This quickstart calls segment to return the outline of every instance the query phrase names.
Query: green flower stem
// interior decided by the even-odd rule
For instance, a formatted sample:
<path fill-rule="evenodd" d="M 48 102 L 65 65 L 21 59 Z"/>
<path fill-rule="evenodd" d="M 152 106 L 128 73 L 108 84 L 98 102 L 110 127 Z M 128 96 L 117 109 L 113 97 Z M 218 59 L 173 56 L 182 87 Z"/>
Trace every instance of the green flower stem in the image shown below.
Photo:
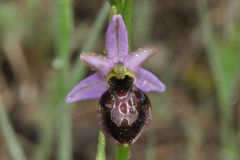
<path fill-rule="evenodd" d="M 128 160 L 130 156 L 130 153 L 129 146 L 118 145 L 117 148 L 117 153 L 116 158 L 117 156 L 116 160 Z"/>
<path fill-rule="evenodd" d="M 128 33 L 128 37 L 129 47 L 130 49 L 132 45 L 132 15 L 133 11 L 132 13 L 133 7 L 133 0 L 125 0 L 124 9 L 123 7 L 122 13 L 124 20 L 125 23 L 127 28 Z"/>
<path fill-rule="evenodd" d="M 104 135 L 100 130 L 99 135 L 98 142 L 98 146 L 97 151 L 96 160 L 105 160 L 105 156 L 106 158 L 105 153 L 105 136 Z"/>
<path fill-rule="evenodd" d="M 9 119 L 4 106 L 3 105 L 2 100 L 0 95 L 0 127 L 6 142 L 13 160 L 26 160 L 26 158 L 20 145 L 17 139 L 13 129 L 11 125 L 11 123 Z"/>

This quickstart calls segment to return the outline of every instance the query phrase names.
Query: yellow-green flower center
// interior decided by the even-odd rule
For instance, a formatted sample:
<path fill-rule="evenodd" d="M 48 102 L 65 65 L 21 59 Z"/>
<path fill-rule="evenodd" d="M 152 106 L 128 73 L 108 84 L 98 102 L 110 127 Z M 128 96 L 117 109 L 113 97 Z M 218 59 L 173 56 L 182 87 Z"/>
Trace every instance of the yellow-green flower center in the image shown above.
<path fill-rule="evenodd" d="M 113 69 L 108 73 L 107 77 L 107 81 L 113 77 L 116 77 L 118 79 L 124 79 L 126 75 L 127 76 L 132 77 L 135 81 L 135 74 L 124 65 L 124 64 L 120 62 L 115 64 Z"/>

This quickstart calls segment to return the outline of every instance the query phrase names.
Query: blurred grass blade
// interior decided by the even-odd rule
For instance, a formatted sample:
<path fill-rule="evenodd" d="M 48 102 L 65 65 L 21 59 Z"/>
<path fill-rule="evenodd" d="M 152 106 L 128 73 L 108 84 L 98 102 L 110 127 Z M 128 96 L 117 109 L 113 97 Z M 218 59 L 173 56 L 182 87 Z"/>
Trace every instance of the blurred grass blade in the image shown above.
<path fill-rule="evenodd" d="M 46 118 L 44 119 L 43 130 L 40 141 L 39 150 L 37 151 L 35 159 L 39 160 L 43 160 L 48 159 L 51 149 L 53 141 L 53 135 L 57 133 L 58 145 L 58 160 L 71 160 L 72 156 L 71 142 L 71 120 L 70 111 L 67 107 L 64 101 L 66 95 L 69 87 L 69 54 L 71 46 L 71 36 L 73 24 L 72 11 L 72 0 L 53 0 L 54 12 L 54 26 L 55 30 L 54 39 L 55 44 L 56 60 L 59 63 L 56 66 L 56 75 L 52 90 L 48 94 L 53 96 L 48 98 L 47 104 L 45 108 L 45 112 Z"/>
<path fill-rule="evenodd" d="M 153 19 L 154 15 L 153 12 L 154 12 L 152 8 L 154 8 L 154 1 L 152 0 L 147 0 L 149 1 L 143 0 L 139 0 L 137 1 L 139 2 L 134 4 L 134 8 L 133 19 L 134 19 L 133 24 L 133 28 L 134 28 L 132 32 L 133 36 L 133 41 L 135 46 L 143 46 L 150 42 L 151 32 L 151 31 L 153 24 Z M 139 12 L 140 11 L 142 12 Z M 139 27 L 140 26 L 142 27 Z"/>
<path fill-rule="evenodd" d="M 154 160 L 156 159 L 156 155 L 157 149 L 156 147 L 157 143 L 156 145 L 157 140 L 156 136 L 153 131 L 154 130 L 150 130 L 147 136 L 147 143 L 144 150 L 144 160 Z"/>
<path fill-rule="evenodd" d="M 69 84 L 69 64 L 71 44 L 73 24 L 72 5 L 72 0 L 55 0 L 55 10 L 54 15 L 56 32 L 55 35 L 55 45 L 56 49 L 57 57 L 61 64 L 59 68 L 57 68 L 57 72 L 56 83 L 57 85 L 55 89 L 58 96 L 55 102 L 57 106 L 57 113 L 55 113 L 57 126 L 58 140 L 58 160 L 72 160 L 72 139 L 71 111 L 66 105 L 64 101 L 66 95 L 68 90 Z"/>
<path fill-rule="evenodd" d="M 13 160 L 26 160 L 26 157 L 25 157 L 22 149 L 15 135 L 9 119 L 2 102 L 1 95 L 0 97 L 0 119 L 1 129 L 2 131 L 11 155 Z"/>
<path fill-rule="evenodd" d="M 98 14 L 98 16 L 95 21 L 89 32 L 89 34 L 88 38 L 83 46 L 82 51 L 90 51 L 95 48 L 94 47 L 96 43 L 97 38 L 105 23 L 108 15 L 110 6 L 108 6 L 110 5 L 106 2 L 105 1 L 101 9 Z"/>
<path fill-rule="evenodd" d="M 124 20 L 127 30 L 128 34 L 128 39 L 129 47 L 131 50 L 132 46 L 132 18 L 133 8 L 134 0 L 126 0 L 124 6 L 123 12 L 122 13 Z"/>
<path fill-rule="evenodd" d="M 59 108 L 61 109 L 60 113 L 64 113 L 64 115 L 63 116 L 59 116 L 59 128 L 60 132 L 59 139 L 59 145 L 58 154 L 59 160 L 71 160 L 72 158 L 72 131 L 71 114 L 71 108 L 70 108 L 64 104 Z"/>
<path fill-rule="evenodd" d="M 239 45 L 239 41 L 236 35 L 238 32 L 236 26 L 231 26 L 231 30 L 223 39 L 217 38 L 213 31 L 211 22 L 207 7 L 207 0 L 198 0 L 198 6 L 204 40 L 207 50 L 209 60 L 212 70 L 216 85 L 218 102 L 220 112 L 221 120 L 221 138 L 222 142 L 221 159 L 226 160 L 224 159 L 238 160 L 239 158 L 238 149 L 236 141 L 236 132 L 232 126 L 233 109 L 231 105 L 232 99 L 232 95 L 237 81 L 237 77 L 239 76 L 240 67 L 239 60 L 239 52 L 240 50 Z M 231 33 L 234 32 L 234 34 Z"/>
<path fill-rule="evenodd" d="M 42 160 L 47 159 L 51 149 L 52 143 L 53 142 L 52 137 L 55 127 L 55 121 L 56 107 L 53 100 L 50 100 L 45 103 L 46 105 L 43 111 L 45 116 L 45 117 L 43 120 L 43 126 L 42 131 L 40 136 L 40 140 L 37 151 L 36 151 L 34 159 L 37 160 Z M 54 95 L 54 93 L 55 92 L 51 91 L 50 95 Z"/>
<path fill-rule="evenodd" d="M 105 136 L 104 135 L 100 130 L 99 135 L 98 142 L 98 146 L 97 151 L 96 160 L 105 160 Z"/>
<path fill-rule="evenodd" d="M 98 14 L 98 16 L 90 30 L 88 35 L 89 35 L 86 41 L 83 45 L 82 49 L 79 51 L 91 51 L 94 49 L 96 42 L 97 38 L 98 38 L 101 31 L 102 30 L 105 23 L 106 22 L 109 11 L 109 4 L 106 2 L 104 2 L 103 6 L 102 6 L 100 11 Z M 73 70 L 73 81 L 72 85 L 74 85 L 82 78 L 85 67 L 84 66 L 82 63 L 77 62 Z"/>

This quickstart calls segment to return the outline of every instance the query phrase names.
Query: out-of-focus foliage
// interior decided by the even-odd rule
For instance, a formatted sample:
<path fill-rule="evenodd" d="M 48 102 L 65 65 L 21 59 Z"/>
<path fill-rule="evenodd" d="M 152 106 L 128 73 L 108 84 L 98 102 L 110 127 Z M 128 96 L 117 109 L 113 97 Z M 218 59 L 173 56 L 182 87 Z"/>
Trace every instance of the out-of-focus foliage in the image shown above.
<path fill-rule="evenodd" d="M 152 103 L 153 115 L 152 125 L 132 147 L 132 159 L 148 159 L 201 160 L 238 159 L 239 138 L 240 90 L 240 62 L 240 20 L 239 16 L 240 9 L 238 0 L 229 1 L 225 0 L 210 0 L 205 4 L 198 3 L 205 1 L 189 0 L 163 0 L 153 1 L 135 0 L 133 21 L 133 40 L 132 49 L 147 45 L 155 46 L 158 51 L 149 61 L 145 67 L 160 77 L 167 85 L 167 91 L 163 94 L 153 93 L 149 94 Z M 39 159 L 43 153 L 47 159 L 59 159 L 60 156 L 64 157 L 65 153 L 59 154 L 60 146 L 65 140 L 60 136 L 64 121 L 65 111 L 58 107 L 62 105 L 73 111 L 70 118 L 72 125 L 66 124 L 72 140 L 71 153 L 66 153 L 74 159 L 81 159 L 86 160 L 95 158 L 97 147 L 98 128 L 96 115 L 97 109 L 97 101 L 90 101 L 75 103 L 73 107 L 64 104 L 64 99 L 58 97 L 65 94 L 55 92 L 60 63 L 56 50 L 55 39 L 59 29 L 56 24 L 56 1 L 45 0 L 39 1 L 26 0 L 18 1 L 0 1 L 0 98 L 10 120 L 16 140 L 28 159 Z M 63 90 L 69 91 L 81 77 L 90 74 L 91 70 L 83 71 L 82 64 L 79 60 L 79 50 L 103 52 L 106 27 L 101 26 L 106 23 L 107 5 L 102 1 L 91 0 L 87 2 L 83 0 L 72 0 L 73 23 L 69 51 L 69 68 L 64 79 L 68 79 L 65 85 L 70 87 Z M 7 160 L 12 158 L 13 151 L 9 151 L 9 146 L 5 134 L 6 128 L 1 124 L 0 135 L 0 159 Z M 115 155 L 115 142 L 107 138 L 106 159 L 112 159 Z"/>

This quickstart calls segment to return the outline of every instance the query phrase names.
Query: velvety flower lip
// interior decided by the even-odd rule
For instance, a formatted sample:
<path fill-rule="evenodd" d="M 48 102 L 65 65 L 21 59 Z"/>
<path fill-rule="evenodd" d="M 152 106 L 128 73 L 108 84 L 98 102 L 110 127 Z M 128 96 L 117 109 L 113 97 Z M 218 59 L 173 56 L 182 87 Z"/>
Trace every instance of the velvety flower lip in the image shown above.
<path fill-rule="evenodd" d="M 120 62 L 124 64 L 128 69 L 134 73 L 136 78 L 135 85 L 140 89 L 145 92 L 155 91 L 156 92 L 163 92 L 165 89 L 165 85 L 154 75 L 150 72 L 145 69 L 141 68 L 141 66 L 146 60 L 152 56 L 156 49 L 150 48 L 141 48 L 133 52 L 129 53 L 128 40 L 127 30 L 121 15 L 114 15 L 111 20 L 107 30 L 106 37 L 106 48 L 108 56 L 103 56 L 99 54 L 93 53 L 89 53 L 85 52 L 81 54 L 80 59 L 86 64 L 97 72 L 81 81 L 70 91 L 65 100 L 68 103 L 83 100 L 99 98 L 108 88 L 107 80 L 106 80 L 109 73 L 114 67 L 115 64 Z"/>

